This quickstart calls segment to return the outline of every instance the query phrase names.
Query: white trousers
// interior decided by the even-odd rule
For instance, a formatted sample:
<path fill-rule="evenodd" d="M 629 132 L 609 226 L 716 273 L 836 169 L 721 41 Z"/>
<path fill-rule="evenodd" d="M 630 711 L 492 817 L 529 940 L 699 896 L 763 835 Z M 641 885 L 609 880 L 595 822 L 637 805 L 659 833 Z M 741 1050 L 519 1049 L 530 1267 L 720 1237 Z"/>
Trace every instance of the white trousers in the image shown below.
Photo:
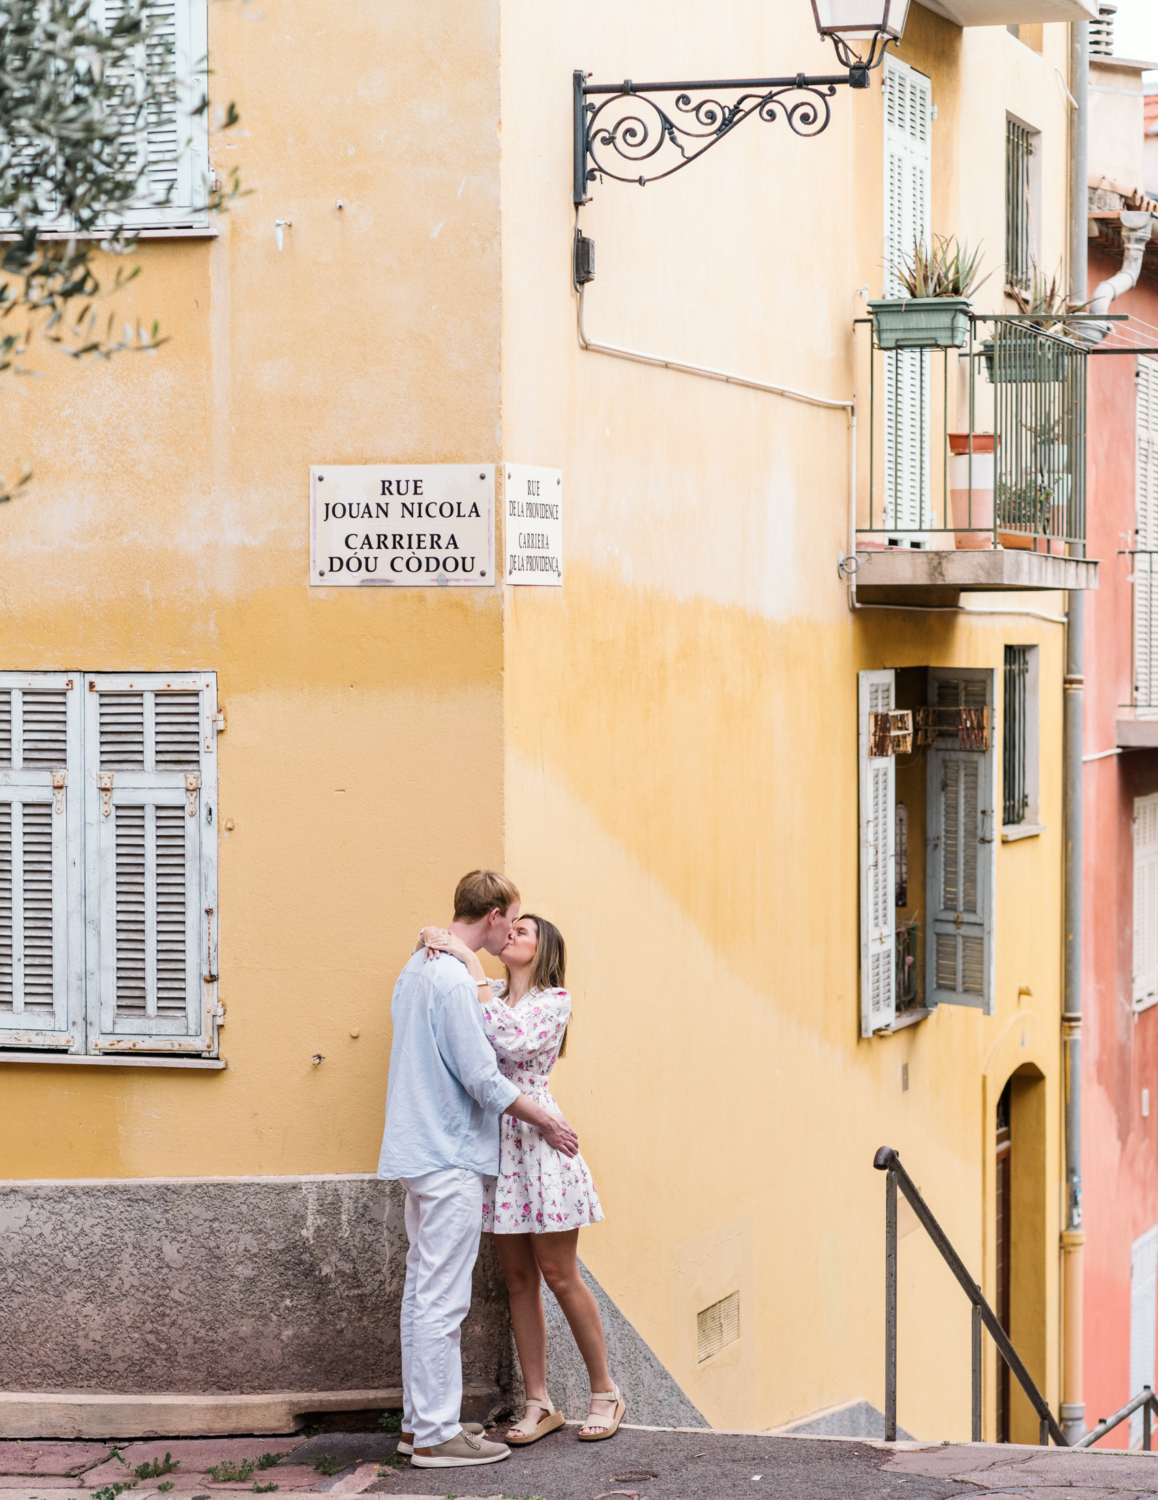
<path fill-rule="evenodd" d="M 409 1240 L 401 1315 L 401 1343 L 404 1404 L 403 1430 L 414 1434 L 415 1448 L 435 1446 L 453 1438 L 461 1428 L 462 1376 L 460 1346 L 461 1326 L 471 1303 L 472 1272 L 480 1246 L 483 1177 L 467 1169 L 444 1169 L 406 1180 L 405 1224 Z"/>

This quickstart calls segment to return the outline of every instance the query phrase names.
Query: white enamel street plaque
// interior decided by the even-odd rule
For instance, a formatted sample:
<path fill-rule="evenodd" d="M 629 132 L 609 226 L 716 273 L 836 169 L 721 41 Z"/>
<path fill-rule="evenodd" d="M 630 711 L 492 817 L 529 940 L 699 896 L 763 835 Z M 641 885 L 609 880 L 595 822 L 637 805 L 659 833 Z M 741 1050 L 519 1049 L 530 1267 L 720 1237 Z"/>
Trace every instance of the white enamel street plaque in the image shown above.
<path fill-rule="evenodd" d="M 563 579 L 561 470 L 512 464 L 507 464 L 504 469 L 506 582 L 511 585 L 562 585 Z"/>
<path fill-rule="evenodd" d="M 495 466 L 482 463 L 473 465 L 316 465 L 310 470 L 310 584 L 318 586 L 492 586 L 495 580 L 494 553 Z"/>

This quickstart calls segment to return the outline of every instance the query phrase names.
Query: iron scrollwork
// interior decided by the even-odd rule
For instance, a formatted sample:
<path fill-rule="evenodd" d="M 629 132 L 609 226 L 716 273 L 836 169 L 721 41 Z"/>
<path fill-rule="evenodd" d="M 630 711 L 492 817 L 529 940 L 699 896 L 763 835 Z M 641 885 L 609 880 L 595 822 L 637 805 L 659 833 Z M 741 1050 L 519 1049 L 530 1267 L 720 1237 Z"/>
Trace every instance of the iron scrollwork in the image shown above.
<path fill-rule="evenodd" d="M 642 185 L 667 177 L 691 164 L 752 115 L 767 124 L 783 119 L 796 135 L 809 138 L 823 133 L 831 119 L 830 101 L 838 84 L 868 87 L 867 70 L 857 68 L 841 75 L 687 83 L 590 85 L 581 71 L 575 73 L 575 204 L 586 201 L 586 184 L 599 178 Z M 661 105 L 656 94 L 674 94 L 672 107 Z"/>

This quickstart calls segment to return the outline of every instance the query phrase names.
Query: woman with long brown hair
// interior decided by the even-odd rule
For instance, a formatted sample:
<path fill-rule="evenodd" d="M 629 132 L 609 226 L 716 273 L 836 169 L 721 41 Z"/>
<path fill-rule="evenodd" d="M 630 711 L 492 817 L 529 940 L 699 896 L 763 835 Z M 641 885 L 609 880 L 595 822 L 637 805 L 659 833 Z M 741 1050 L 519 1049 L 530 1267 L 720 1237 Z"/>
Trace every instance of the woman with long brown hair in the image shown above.
<path fill-rule="evenodd" d="M 564 1414 L 554 1408 L 546 1391 L 546 1329 L 540 1282 L 547 1281 L 566 1317 L 588 1370 L 592 1390 L 588 1419 L 577 1435 L 581 1441 L 599 1441 L 616 1433 L 627 1406 L 607 1367 L 605 1340 L 598 1305 L 580 1275 L 577 1253 L 579 1227 L 601 1221 L 604 1217 L 588 1168 L 579 1154 L 569 1159 L 546 1144 L 537 1128 L 504 1116 L 501 1125 L 499 1171 L 484 1189 L 483 1230 L 494 1234 L 510 1297 L 512 1325 L 527 1395 L 525 1418 L 506 1432 L 507 1443 L 529 1444 L 564 1425 Z M 566 949 L 559 929 L 544 918 L 529 914 L 516 919 L 510 939 L 499 955 L 506 968 L 506 980 L 488 982 L 477 955 L 449 932 L 427 927 L 421 935 L 428 949 L 445 952 L 462 961 L 480 988 L 483 1027 L 497 1054 L 500 1071 L 538 1103 L 561 1115 L 549 1088 L 549 1076 L 565 1042 L 572 1004 L 565 986 Z"/>

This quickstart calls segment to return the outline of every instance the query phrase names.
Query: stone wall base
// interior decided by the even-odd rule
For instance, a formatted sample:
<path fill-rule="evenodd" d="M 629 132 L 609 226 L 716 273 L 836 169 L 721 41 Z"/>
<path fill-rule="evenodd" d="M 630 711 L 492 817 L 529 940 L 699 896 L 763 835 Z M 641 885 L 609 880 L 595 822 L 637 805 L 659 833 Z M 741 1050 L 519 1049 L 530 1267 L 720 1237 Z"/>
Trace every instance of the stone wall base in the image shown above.
<path fill-rule="evenodd" d="M 87 1398 L 108 1396 L 125 1424 L 133 1396 L 186 1404 L 191 1420 L 227 1423 L 189 1431 L 284 1431 L 287 1398 L 297 1411 L 355 1408 L 401 1386 L 399 1315 L 407 1246 L 401 1185 L 361 1174 L 299 1177 L 26 1181 L 0 1182 L 0 1391 L 0 1404 L 67 1396 L 51 1435 L 64 1436 L 64 1410 L 80 1413 Z M 474 1276 L 473 1299 L 462 1337 L 464 1382 L 479 1404 L 489 1392 L 492 1409 L 510 1391 L 513 1361 L 505 1286 L 490 1237 L 484 1235 Z M 264 1402 L 262 1420 L 227 1416 L 243 1410 L 215 1396 Z M 144 1435 L 146 1430 L 113 1423 L 100 1436 Z M 175 1435 L 185 1427 L 148 1429 Z"/>

